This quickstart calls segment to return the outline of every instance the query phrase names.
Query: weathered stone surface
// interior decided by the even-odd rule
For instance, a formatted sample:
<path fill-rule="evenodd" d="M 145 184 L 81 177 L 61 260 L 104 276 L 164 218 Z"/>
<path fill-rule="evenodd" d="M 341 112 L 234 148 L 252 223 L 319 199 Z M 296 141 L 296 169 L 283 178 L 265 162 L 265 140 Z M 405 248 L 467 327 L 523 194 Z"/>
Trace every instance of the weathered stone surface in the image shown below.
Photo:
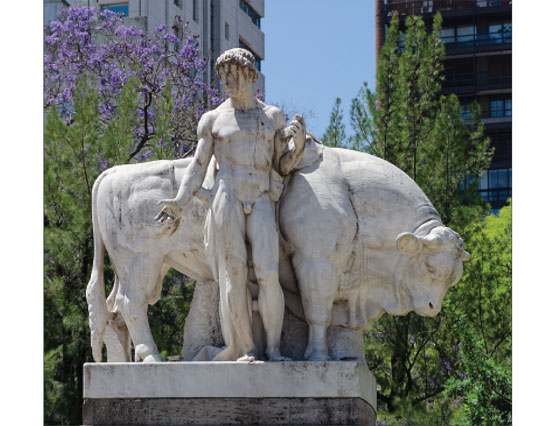
<path fill-rule="evenodd" d="M 88 425 L 179 425 L 183 424 L 206 425 L 240 424 L 277 425 L 375 425 L 376 414 L 374 409 L 366 402 L 359 398 L 228 398 L 223 399 L 207 398 L 186 399 L 182 398 L 161 398 L 155 399 L 143 398 L 137 399 L 85 399 L 83 409 L 83 424 Z"/>
<path fill-rule="evenodd" d="M 374 377 L 364 364 L 352 361 L 308 362 L 256 362 L 189 362 L 155 363 L 85 363 L 84 368 L 84 398 L 92 399 L 107 398 L 196 398 L 204 397 L 225 398 L 240 398 L 341 397 L 361 398 L 376 407 L 376 386 Z"/>
<path fill-rule="evenodd" d="M 87 363 L 84 367 L 84 392 L 83 423 L 88 424 L 373 424 L 375 418 L 376 396 L 376 381 L 366 365 L 353 361 L 315 362 L 187 362 L 165 363 Z"/>

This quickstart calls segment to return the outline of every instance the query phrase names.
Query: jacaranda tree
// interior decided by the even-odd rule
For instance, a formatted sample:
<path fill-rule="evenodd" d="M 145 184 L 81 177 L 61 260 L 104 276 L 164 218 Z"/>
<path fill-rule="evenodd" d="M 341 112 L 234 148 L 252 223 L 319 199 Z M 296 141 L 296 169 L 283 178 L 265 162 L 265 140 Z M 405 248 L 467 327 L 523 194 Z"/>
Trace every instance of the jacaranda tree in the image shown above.
<path fill-rule="evenodd" d="M 85 291 L 92 264 L 93 249 L 91 215 L 91 189 L 95 180 L 103 170 L 114 165 L 153 159 L 170 159 L 186 155 L 196 144 L 196 125 L 203 112 L 219 102 L 216 92 L 201 81 L 207 65 L 199 53 L 198 44 L 194 37 L 179 38 L 161 25 L 152 38 L 133 26 L 127 27 L 121 17 L 108 10 L 70 7 L 61 9 L 58 19 L 45 28 L 44 67 L 44 105 L 45 109 L 44 152 L 44 275 L 44 351 L 45 355 L 44 396 L 45 424 L 80 424 L 82 401 L 82 364 L 91 360 Z M 179 354 L 183 332 L 183 322 L 191 299 L 192 283 L 174 274 L 164 281 L 161 301 L 149 310 L 153 332 L 163 355 Z M 110 285 L 112 272 L 106 267 L 107 284 Z"/>
<path fill-rule="evenodd" d="M 69 116 L 74 115 L 73 99 L 79 77 L 86 74 L 89 78 L 88 85 L 95 88 L 100 96 L 99 109 L 101 122 L 107 124 L 116 117 L 119 95 L 132 76 L 137 80 L 137 93 L 139 97 L 134 132 L 135 143 L 129 155 L 129 161 L 141 152 L 147 157 L 154 152 L 156 147 L 165 146 L 172 148 L 175 156 L 180 156 L 196 145 L 196 123 L 206 109 L 221 102 L 216 92 L 204 83 L 201 78 L 207 64 L 200 54 L 198 44 L 194 36 L 181 39 L 162 25 L 157 28 L 154 37 L 149 37 L 144 31 L 132 26 L 125 26 L 121 17 L 112 11 L 83 7 L 62 8 L 57 21 L 52 22 L 46 29 L 44 59 L 44 98 L 45 107 L 57 106 L 60 113 Z"/>

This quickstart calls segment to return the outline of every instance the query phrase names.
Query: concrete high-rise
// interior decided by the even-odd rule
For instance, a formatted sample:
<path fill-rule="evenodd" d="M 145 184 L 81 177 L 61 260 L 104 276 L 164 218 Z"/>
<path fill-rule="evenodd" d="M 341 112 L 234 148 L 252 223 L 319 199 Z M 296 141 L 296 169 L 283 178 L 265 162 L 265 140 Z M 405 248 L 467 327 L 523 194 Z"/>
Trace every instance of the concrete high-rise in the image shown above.
<path fill-rule="evenodd" d="M 375 0 L 376 16 L 376 41 L 377 53 L 385 41 L 386 27 L 390 22 L 394 12 L 398 14 L 402 31 L 405 18 L 412 14 L 422 16 L 430 32 L 433 18 L 437 12 L 441 13 L 443 20 L 441 35 L 446 47 L 444 80 L 442 90 L 443 94 L 458 94 L 462 115 L 469 114 L 469 107 L 472 101 L 477 100 L 480 105 L 487 135 L 490 139 L 495 151 L 490 168 L 481 178 L 479 189 L 484 200 L 489 202 L 494 210 L 500 208 L 511 195 L 512 181 L 512 0 Z"/>
<path fill-rule="evenodd" d="M 127 25 L 134 25 L 150 34 L 154 34 L 156 28 L 163 24 L 180 38 L 184 34 L 198 36 L 201 54 L 208 60 L 208 70 L 204 78 L 215 85 L 219 85 L 219 80 L 215 75 L 213 64 L 221 52 L 234 47 L 242 47 L 251 51 L 256 56 L 259 78 L 255 85 L 255 92 L 264 92 L 265 78 L 261 71 L 261 64 L 264 58 L 264 34 L 260 29 L 261 20 L 264 16 L 264 0 L 131 0 L 127 1 L 109 0 L 45 0 L 45 22 L 54 19 L 55 11 L 62 3 L 77 6 L 97 7 L 101 9 L 108 8 L 123 15 Z M 183 32 L 183 23 L 187 24 Z"/>

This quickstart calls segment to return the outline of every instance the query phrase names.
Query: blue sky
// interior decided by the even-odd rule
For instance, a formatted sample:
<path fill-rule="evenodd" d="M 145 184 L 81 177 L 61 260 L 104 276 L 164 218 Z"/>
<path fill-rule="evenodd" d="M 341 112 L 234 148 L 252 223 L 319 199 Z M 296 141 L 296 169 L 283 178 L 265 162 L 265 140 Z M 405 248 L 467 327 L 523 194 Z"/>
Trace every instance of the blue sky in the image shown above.
<path fill-rule="evenodd" d="M 265 35 L 265 59 L 262 63 L 262 71 L 265 76 L 266 102 L 283 107 L 287 113 L 303 113 L 307 122 L 307 128 L 318 136 L 322 135 L 329 123 L 330 112 L 337 97 L 341 98 L 347 134 L 351 134 L 349 114 L 351 99 L 355 97 L 364 81 L 368 81 L 371 88 L 375 88 L 375 67 L 374 0 L 265 0 L 265 17 L 260 26 Z"/>

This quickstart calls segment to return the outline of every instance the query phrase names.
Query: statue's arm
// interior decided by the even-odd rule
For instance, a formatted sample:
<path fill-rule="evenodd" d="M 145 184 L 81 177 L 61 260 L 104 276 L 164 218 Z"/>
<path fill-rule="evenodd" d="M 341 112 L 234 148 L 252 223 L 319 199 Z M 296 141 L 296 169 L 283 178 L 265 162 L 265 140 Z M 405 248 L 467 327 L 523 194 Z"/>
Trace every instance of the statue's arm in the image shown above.
<path fill-rule="evenodd" d="M 202 116 L 197 129 L 198 143 L 193 160 L 186 169 L 176 196 L 174 199 L 163 199 L 157 203 L 165 206 L 155 218 L 155 220 L 162 221 L 179 217 L 182 213 L 184 208 L 188 203 L 196 192 L 200 189 L 205 177 L 208 166 L 213 153 L 213 138 L 211 132 L 211 126 L 208 114 Z"/>
<path fill-rule="evenodd" d="M 285 140 L 285 148 L 279 159 L 279 171 L 282 176 L 289 174 L 299 162 L 303 154 L 306 140 L 306 126 L 303 118 L 299 115 L 296 115 L 288 127 L 280 128 L 276 134 L 276 138 L 280 139 L 282 144 Z M 285 121 L 283 118 L 283 122 L 285 125 Z"/>

